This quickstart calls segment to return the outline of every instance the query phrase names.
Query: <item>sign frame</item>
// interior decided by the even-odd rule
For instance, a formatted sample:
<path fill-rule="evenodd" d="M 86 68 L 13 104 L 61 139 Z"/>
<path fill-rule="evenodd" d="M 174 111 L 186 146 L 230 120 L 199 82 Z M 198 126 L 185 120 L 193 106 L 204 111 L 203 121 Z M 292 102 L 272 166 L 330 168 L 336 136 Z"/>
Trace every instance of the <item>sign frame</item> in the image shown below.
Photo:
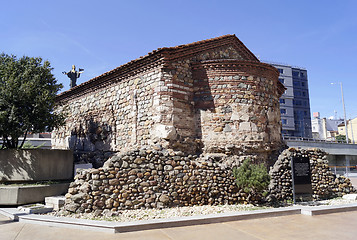
<path fill-rule="evenodd" d="M 295 156 L 291 157 L 291 167 L 292 181 L 293 195 L 293 199 L 294 205 L 296 202 L 296 196 L 299 195 L 302 197 L 312 197 L 312 192 L 313 194 L 312 188 L 311 173 L 311 169 L 310 160 L 308 156 L 303 156 L 299 155 L 301 156 Z"/>

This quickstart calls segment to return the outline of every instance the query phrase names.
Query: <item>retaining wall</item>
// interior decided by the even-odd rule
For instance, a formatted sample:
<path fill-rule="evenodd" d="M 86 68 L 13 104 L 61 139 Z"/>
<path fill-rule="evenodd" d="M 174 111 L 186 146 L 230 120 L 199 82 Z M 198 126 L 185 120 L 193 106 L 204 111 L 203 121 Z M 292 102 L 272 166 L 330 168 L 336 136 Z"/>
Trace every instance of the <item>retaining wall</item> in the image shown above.
<path fill-rule="evenodd" d="M 136 150 L 123 154 L 117 154 L 105 163 L 103 168 L 82 170 L 75 176 L 75 181 L 71 183 L 66 197 L 65 210 L 78 213 L 85 212 L 100 211 L 107 209 L 114 211 L 126 209 L 149 208 L 158 208 L 178 206 L 207 205 L 214 205 L 244 203 L 257 203 L 259 196 L 252 196 L 237 187 L 232 171 L 234 166 L 239 166 L 242 159 L 241 157 L 226 159 L 221 156 L 203 158 L 193 155 L 186 155 L 181 152 L 158 151 L 152 150 Z M 311 151 L 309 156 L 312 160 L 313 192 L 319 196 L 328 197 L 333 196 L 328 193 L 332 190 L 334 195 L 342 195 L 353 190 L 352 186 L 346 183 L 350 180 L 344 180 L 344 183 L 340 182 L 342 178 L 337 178 L 324 166 L 325 160 L 317 157 L 322 151 Z M 286 162 L 294 154 L 301 154 L 301 151 L 289 149 L 281 155 L 278 162 L 272 169 L 270 173 L 272 177 L 272 186 L 269 190 L 272 196 L 281 201 L 287 200 L 291 195 L 291 172 Z"/>
<path fill-rule="evenodd" d="M 69 150 L 60 150 L 38 149 L 22 150 L 9 149 L 5 150 L 0 150 L 0 183 L 19 182 L 29 181 L 68 180 L 73 179 L 73 152 Z"/>

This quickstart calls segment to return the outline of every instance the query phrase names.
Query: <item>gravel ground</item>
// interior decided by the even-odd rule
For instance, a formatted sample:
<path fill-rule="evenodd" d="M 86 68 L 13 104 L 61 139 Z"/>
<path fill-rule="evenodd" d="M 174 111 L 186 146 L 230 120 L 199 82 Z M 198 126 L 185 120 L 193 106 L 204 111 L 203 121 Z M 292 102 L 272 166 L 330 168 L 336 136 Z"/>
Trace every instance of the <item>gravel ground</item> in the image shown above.
<path fill-rule="evenodd" d="M 88 219 L 99 220 L 113 221 L 120 222 L 126 222 L 142 220 L 171 218 L 190 216 L 223 213 L 254 210 L 261 209 L 265 209 L 268 207 L 259 207 L 249 204 L 245 205 L 239 204 L 241 205 L 230 205 L 212 206 L 206 205 L 202 206 L 182 207 L 169 208 L 159 209 L 148 209 L 126 210 L 121 211 L 113 212 L 109 210 L 104 210 L 103 212 L 97 211 L 91 213 L 71 214 L 61 211 L 48 213 L 48 215 L 59 216 L 64 216 L 68 217 Z"/>
<path fill-rule="evenodd" d="M 340 198 L 336 198 L 332 199 L 326 200 L 315 201 L 316 205 L 320 205 L 324 206 L 329 205 L 331 206 L 336 205 L 342 205 L 354 203 L 357 203 L 357 201 L 355 200 L 351 200 Z"/>
<path fill-rule="evenodd" d="M 204 215 L 222 213 L 226 213 L 242 211 L 248 211 L 262 209 L 266 209 L 270 207 L 261 207 L 248 204 L 246 205 L 238 204 L 240 205 L 231 205 L 211 206 L 207 205 L 203 206 L 183 207 L 170 208 L 158 209 L 146 209 L 128 210 L 113 212 L 109 210 L 100 211 L 96 211 L 92 213 L 73 214 L 69 214 L 63 211 L 51 212 L 46 215 L 59 216 L 63 216 L 77 218 L 108 221 L 125 222 L 135 221 L 142 220 L 159 219 L 180 217 L 200 215 Z M 347 200 L 340 198 L 336 198 L 334 199 L 300 203 L 296 204 L 296 206 L 306 205 L 315 206 L 338 205 L 342 205 L 352 203 L 357 203 L 357 201 L 353 200 Z"/>

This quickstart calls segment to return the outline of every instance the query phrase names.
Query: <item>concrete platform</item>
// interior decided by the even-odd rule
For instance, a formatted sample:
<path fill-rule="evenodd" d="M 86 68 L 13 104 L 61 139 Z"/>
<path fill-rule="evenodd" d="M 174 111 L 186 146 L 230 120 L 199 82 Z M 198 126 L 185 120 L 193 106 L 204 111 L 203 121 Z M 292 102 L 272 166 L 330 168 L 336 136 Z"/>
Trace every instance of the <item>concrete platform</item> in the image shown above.
<path fill-rule="evenodd" d="M 18 221 L 18 217 L 22 215 L 28 215 L 28 213 L 20 211 L 16 208 L 0 208 L 0 217 L 1 215 L 9 219 L 10 220 L 14 221 Z"/>
<path fill-rule="evenodd" d="M 55 210 L 59 210 L 63 205 L 64 207 L 65 201 L 65 196 L 49 196 L 51 197 L 46 197 L 45 200 L 45 205 L 49 207 L 52 207 L 54 211 Z"/>
<path fill-rule="evenodd" d="M 52 212 L 53 208 L 53 207 L 46 206 L 42 204 L 31 204 L 27 205 L 19 206 L 17 209 L 20 211 L 30 214 L 44 214 L 50 212 Z"/>
<path fill-rule="evenodd" d="M 2 185 L 0 187 L 0 205 L 22 205 L 32 203 L 44 202 L 45 197 L 51 196 L 60 195 L 64 193 L 68 190 L 69 183 L 60 183 L 56 184 L 30 185 L 14 186 L 8 185 L 10 186 Z"/>
<path fill-rule="evenodd" d="M 327 206 L 309 207 L 302 207 L 301 210 L 301 214 L 306 215 L 312 216 L 317 215 L 335 213 L 339 213 L 351 211 L 357 211 L 357 204 L 349 204 L 345 205 Z"/>

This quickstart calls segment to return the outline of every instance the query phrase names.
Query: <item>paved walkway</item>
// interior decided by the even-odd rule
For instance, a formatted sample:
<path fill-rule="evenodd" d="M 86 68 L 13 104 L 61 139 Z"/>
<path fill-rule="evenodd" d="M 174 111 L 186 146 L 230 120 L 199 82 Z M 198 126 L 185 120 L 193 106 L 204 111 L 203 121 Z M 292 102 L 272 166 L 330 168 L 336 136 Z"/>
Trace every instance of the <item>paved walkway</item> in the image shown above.
<path fill-rule="evenodd" d="M 207 240 L 211 239 L 270 240 L 290 240 L 299 239 L 310 240 L 315 239 L 332 240 L 341 239 L 348 240 L 357 239 L 357 211 L 314 216 L 296 215 L 260 219 L 229 222 L 224 223 L 172 228 L 113 234 L 90 231 L 27 224 L 16 222 L 11 222 L 5 217 L 0 214 L 0 240 L 7 240 L 74 240 L 83 239 L 87 240 L 136 239 L 143 239 L 147 240 L 152 239 L 177 240 L 192 239 L 197 240 L 202 239 Z"/>

